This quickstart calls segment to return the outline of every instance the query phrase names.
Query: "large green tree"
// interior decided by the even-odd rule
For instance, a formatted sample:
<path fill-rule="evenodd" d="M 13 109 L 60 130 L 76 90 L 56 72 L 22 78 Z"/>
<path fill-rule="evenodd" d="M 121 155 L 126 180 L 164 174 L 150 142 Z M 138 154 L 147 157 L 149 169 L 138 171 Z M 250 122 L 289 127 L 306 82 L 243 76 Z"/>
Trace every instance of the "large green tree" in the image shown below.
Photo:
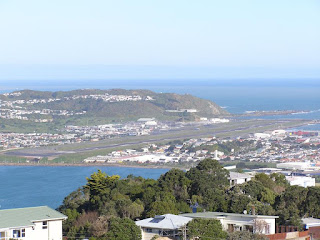
<path fill-rule="evenodd" d="M 122 218 L 124 219 L 118 218 L 111 218 L 109 222 L 107 235 L 106 234 L 104 239 L 109 240 L 141 240 L 141 231 L 139 227 L 131 220 L 127 218 Z"/>
<path fill-rule="evenodd" d="M 227 234 L 226 232 L 222 230 L 222 226 L 219 220 L 211 219 L 194 219 L 187 224 L 188 236 L 192 239 L 196 238 L 200 240 L 213 239 L 217 239 L 217 240 L 221 239 L 225 239 L 227 238 Z"/>
<path fill-rule="evenodd" d="M 109 200 L 111 191 L 115 186 L 116 182 L 121 178 L 117 175 L 109 176 L 105 173 L 100 170 L 98 170 L 98 172 L 93 173 L 90 178 L 87 178 L 87 184 L 86 186 L 89 190 L 90 194 L 90 198 L 91 208 L 99 208 L 103 206 L 104 201 L 105 201 Z"/>
<path fill-rule="evenodd" d="M 191 195 L 205 195 L 208 190 L 216 188 L 217 189 L 223 189 L 230 185 L 228 180 L 229 174 L 228 170 L 224 169 L 221 164 L 217 161 L 212 159 L 205 159 L 198 164 L 195 168 L 191 168 L 187 173 L 187 177 L 191 180 L 191 187 L 190 191 Z"/>
<path fill-rule="evenodd" d="M 178 200 L 186 200 L 189 198 L 188 191 L 191 181 L 186 177 L 186 173 L 184 171 L 177 169 L 172 169 L 165 173 L 166 174 L 160 176 L 159 180 L 159 186 L 163 191 L 167 191 L 172 193 L 176 198 Z"/>

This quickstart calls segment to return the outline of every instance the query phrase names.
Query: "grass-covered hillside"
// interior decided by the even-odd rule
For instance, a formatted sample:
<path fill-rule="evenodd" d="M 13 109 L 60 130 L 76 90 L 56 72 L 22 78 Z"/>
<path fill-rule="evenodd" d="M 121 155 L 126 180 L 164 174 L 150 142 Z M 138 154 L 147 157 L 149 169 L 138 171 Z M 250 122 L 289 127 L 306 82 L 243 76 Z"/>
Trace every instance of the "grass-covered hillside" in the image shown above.
<path fill-rule="evenodd" d="M 54 129 L 66 125 L 89 125 L 135 120 L 144 117 L 156 118 L 159 120 L 194 120 L 200 117 L 216 117 L 228 115 L 228 113 L 213 102 L 190 95 L 182 95 L 171 93 L 157 93 L 147 90 L 127 90 L 119 89 L 105 90 L 86 89 L 82 90 L 64 91 L 55 92 L 26 90 L 0 95 L 1 112 L 0 125 L 0 131 L 14 131 L 21 126 L 45 125 L 50 129 Z M 182 109 L 196 109 L 196 112 L 190 113 Z M 178 110 L 181 112 L 168 112 L 168 110 Z M 46 124 L 40 124 L 44 122 L 40 122 L 44 120 Z"/>

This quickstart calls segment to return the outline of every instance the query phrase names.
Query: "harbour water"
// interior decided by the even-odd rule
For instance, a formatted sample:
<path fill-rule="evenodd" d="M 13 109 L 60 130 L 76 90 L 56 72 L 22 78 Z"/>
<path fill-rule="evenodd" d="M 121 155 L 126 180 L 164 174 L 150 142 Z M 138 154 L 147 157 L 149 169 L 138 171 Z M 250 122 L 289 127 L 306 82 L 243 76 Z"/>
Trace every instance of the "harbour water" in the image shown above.
<path fill-rule="evenodd" d="M 80 187 L 86 184 L 86 177 L 90 177 L 92 173 L 100 169 L 109 175 L 120 175 L 121 177 L 125 177 L 131 174 L 148 178 L 157 179 L 162 174 L 168 171 L 168 169 L 153 169 L 141 168 L 119 167 L 60 167 L 28 166 L 0 166 L 0 188 L 1 192 L 0 199 L 0 209 L 4 209 L 37 206 L 47 205 L 53 208 L 57 208 L 68 194 Z"/>

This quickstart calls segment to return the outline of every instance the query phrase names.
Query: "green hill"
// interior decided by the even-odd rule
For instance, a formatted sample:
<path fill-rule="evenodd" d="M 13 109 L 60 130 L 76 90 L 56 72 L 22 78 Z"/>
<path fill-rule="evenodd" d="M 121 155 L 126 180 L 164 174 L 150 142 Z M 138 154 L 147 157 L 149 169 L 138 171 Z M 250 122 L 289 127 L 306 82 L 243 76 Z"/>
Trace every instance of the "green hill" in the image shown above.
<path fill-rule="evenodd" d="M 169 120 L 178 121 L 182 119 L 185 121 L 198 119 L 201 117 L 216 117 L 227 116 L 230 114 L 213 102 L 208 100 L 198 98 L 188 94 L 182 95 L 171 93 L 157 93 L 147 90 L 133 90 L 115 89 L 109 90 L 85 89 L 84 90 L 62 91 L 54 92 L 26 90 L 0 95 L 1 104 L 3 109 L 34 111 L 34 114 L 21 114 L 29 120 L 16 120 L 0 119 L 0 130 L 7 131 L 18 128 L 19 125 L 24 126 L 26 122 L 30 122 L 29 126 L 42 124 L 33 122 L 37 119 L 48 119 L 52 121 L 42 125 L 47 126 L 51 129 L 68 124 L 81 125 L 87 125 L 102 124 L 112 122 L 121 122 L 135 120 L 145 117 L 161 120 Z M 51 113 L 38 112 L 45 109 Z M 130 97 L 136 100 L 122 100 Z M 192 112 L 186 109 L 195 109 L 197 112 Z M 65 111 L 65 116 L 60 112 Z M 14 124 L 14 128 L 9 126 Z"/>

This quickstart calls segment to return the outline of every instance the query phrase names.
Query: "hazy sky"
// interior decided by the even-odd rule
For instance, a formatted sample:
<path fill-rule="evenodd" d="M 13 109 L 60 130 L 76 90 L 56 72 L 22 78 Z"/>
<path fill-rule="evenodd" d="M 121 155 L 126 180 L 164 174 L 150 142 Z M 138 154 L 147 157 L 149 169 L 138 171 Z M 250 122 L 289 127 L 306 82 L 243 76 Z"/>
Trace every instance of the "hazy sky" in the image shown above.
<path fill-rule="evenodd" d="M 89 77 L 102 78 L 154 77 L 153 73 L 159 77 L 208 77 L 291 77 L 320 77 L 320 0 L 314 0 L 186 0 L 27 0 L 0 0 L 0 79 L 29 78 L 55 78 Z"/>

